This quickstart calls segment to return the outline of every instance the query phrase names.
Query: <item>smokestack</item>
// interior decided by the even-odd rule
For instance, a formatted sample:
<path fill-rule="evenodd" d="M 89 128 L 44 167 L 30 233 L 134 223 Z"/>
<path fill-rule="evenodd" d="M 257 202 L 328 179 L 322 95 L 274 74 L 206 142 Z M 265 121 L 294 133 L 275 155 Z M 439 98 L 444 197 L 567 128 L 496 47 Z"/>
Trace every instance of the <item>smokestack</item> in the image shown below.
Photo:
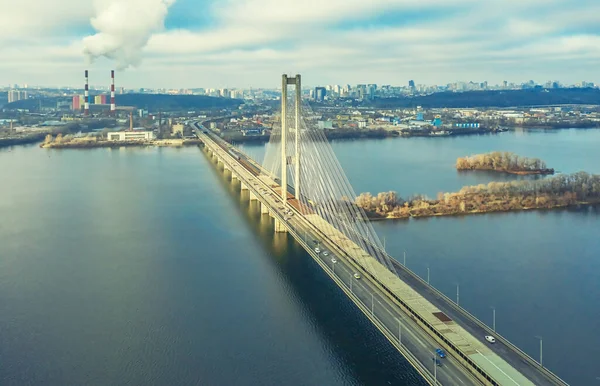
<path fill-rule="evenodd" d="M 133 115 L 131 110 L 130 112 L 130 127 L 129 131 L 133 131 Z"/>
<path fill-rule="evenodd" d="M 110 99 L 111 97 L 110 104 L 110 112 L 113 116 L 116 112 L 115 93 L 115 79 L 114 75 L 115 71 L 111 69 L 111 94 Z"/>
<path fill-rule="evenodd" d="M 85 79 L 84 98 L 84 115 L 88 116 L 89 114 L 89 97 L 88 74 L 88 70 L 85 70 Z"/>

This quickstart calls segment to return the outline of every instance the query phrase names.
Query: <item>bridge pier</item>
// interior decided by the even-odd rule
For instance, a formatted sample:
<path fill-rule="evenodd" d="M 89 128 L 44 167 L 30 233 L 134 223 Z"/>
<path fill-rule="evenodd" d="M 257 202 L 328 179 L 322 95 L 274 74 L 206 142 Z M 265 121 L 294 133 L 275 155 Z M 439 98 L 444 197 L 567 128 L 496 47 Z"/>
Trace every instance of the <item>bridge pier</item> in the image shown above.
<path fill-rule="evenodd" d="M 250 190 L 249 197 L 251 201 L 255 201 L 258 200 L 258 199 L 255 194 L 251 191 Z"/>
<path fill-rule="evenodd" d="M 260 204 L 261 214 L 269 214 L 269 210 L 268 206 L 264 204 L 261 202 Z"/>
<path fill-rule="evenodd" d="M 242 181 L 241 184 L 241 190 L 248 190 L 248 188 Z"/>
<path fill-rule="evenodd" d="M 283 233 L 287 232 L 287 229 L 283 223 L 281 222 L 276 218 L 275 219 L 275 232 L 278 233 Z"/>

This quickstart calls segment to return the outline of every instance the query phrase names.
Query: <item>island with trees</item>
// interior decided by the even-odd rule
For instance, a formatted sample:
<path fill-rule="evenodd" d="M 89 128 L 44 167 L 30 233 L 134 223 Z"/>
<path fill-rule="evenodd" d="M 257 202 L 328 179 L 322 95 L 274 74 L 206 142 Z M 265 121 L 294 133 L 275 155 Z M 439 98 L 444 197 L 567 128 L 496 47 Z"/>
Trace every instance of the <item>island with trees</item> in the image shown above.
<path fill-rule="evenodd" d="M 480 154 L 464 157 L 459 157 L 456 162 L 456 170 L 485 170 L 524 175 L 525 174 L 539 174 L 543 175 L 554 174 L 554 169 L 547 167 L 544 161 L 536 158 L 521 157 L 513 153 L 507 152 L 493 152 L 485 154 Z"/>
<path fill-rule="evenodd" d="M 480 213 L 538 209 L 546 209 L 580 205 L 600 204 L 600 175 L 595 175 L 584 172 L 580 172 L 568 175 L 563 174 L 538 180 L 531 180 L 504 182 L 492 182 L 486 185 L 468 186 L 455 193 L 439 193 L 437 199 L 429 199 L 423 196 L 415 196 L 406 200 L 398 196 L 396 192 L 384 192 L 374 196 L 369 193 L 362 193 L 355 199 L 355 204 L 365 211 L 369 219 L 393 219 L 415 217 L 423 217 L 449 215 L 460 215 Z"/>

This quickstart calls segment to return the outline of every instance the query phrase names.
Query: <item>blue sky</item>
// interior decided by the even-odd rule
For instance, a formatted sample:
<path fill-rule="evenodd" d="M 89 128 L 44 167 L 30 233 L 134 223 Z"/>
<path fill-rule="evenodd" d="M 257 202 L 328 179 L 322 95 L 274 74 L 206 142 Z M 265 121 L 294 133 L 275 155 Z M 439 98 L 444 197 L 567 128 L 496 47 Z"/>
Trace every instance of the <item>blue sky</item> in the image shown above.
<path fill-rule="evenodd" d="M 147 87 L 183 88 L 190 87 L 277 87 L 281 73 L 301 73 L 306 85 L 358 83 L 406 84 L 410 78 L 421 84 L 442 84 L 462 80 L 498 82 L 505 80 L 519 82 L 531 79 L 538 81 L 555 80 L 574 83 L 584 80 L 600 83 L 600 1 L 596 0 L 100 0 L 22 0 L 18 2 L 0 0 L 3 6 L 0 21 L 7 32 L 0 39 L 3 59 L 0 63 L 0 84 L 61 85 L 80 85 L 84 68 L 90 67 L 92 85 L 108 83 L 107 72 L 118 64 L 136 63 L 116 75 L 118 84 L 128 88 Z M 83 53 L 91 44 L 99 59 L 88 65 Z M 109 6 L 115 6 L 100 22 L 96 21 Z M 99 31 L 113 34 L 92 37 Z M 101 55 L 108 50 L 108 58 Z"/>

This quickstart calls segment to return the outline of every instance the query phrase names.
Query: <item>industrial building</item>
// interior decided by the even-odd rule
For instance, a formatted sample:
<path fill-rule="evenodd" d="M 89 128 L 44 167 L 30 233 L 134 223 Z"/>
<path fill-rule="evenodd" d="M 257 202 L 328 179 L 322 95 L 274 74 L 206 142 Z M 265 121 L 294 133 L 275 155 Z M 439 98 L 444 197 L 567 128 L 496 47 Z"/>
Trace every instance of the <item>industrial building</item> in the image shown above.
<path fill-rule="evenodd" d="M 119 132 L 110 132 L 107 137 L 109 141 L 147 141 L 154 140 L 156 135 L 151 131 L 123 131 Z"/>

